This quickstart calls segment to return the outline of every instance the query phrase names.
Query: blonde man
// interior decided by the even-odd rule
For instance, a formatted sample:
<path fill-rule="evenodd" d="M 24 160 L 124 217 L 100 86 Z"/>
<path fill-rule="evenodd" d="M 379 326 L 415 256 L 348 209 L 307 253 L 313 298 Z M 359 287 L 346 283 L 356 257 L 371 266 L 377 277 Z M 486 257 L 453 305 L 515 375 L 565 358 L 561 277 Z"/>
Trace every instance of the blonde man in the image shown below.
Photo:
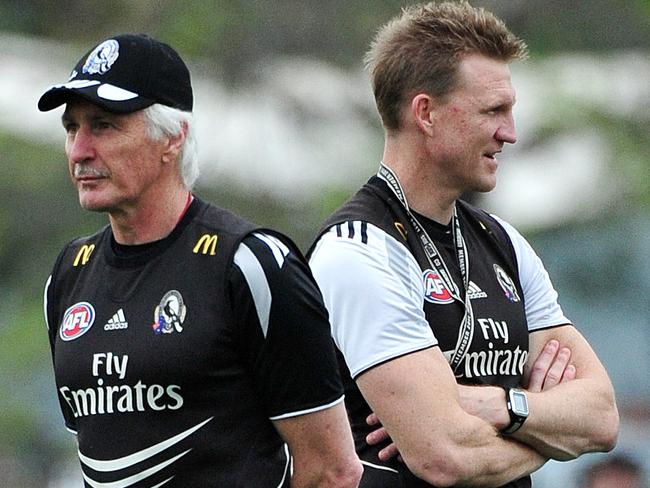
<path fill-rule="evenodd" d="M 357 449 L 366 470 L 361 487 L 477 486 L 530 487 L 530 475 L 550 458 L 566 460 L 586 452 L 612 449 L 618 434 L 618 414 L 609 377 L 588 343 L 563 314 L 545 268 L 525 239 L 511 225 L 459 199 L 464 192 L 490 192 L 495 186 L 499 152 L 517 141 L 512 111 L 516 99 L 508 63 L 526 56 L 526 47 L 495 15 L 464 2 L 446 2 L 410 7 L 380 30 L 367 56 L 377 107 L 385 129 L 385 147 L 379 171 L 355 196 L 327 220 L 311 250 L 311 265 L 330 313 L 334 339 L 341 354 L 347 402 Z"/>

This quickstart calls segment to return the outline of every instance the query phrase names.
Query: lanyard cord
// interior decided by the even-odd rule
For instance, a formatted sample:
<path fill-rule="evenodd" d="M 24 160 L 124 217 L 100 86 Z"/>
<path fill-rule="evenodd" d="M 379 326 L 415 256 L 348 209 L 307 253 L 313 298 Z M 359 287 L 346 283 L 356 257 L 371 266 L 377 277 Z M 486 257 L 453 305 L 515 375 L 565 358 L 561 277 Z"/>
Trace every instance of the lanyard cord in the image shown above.
<path fill-rule="evenodd" d="M 428 234 L 411 211 L 408 205 L 404 191 L 395 173 L 381 162 L 377 176 L 385 181 L 405 210 L 421 244 L 430 266 L 439 276 L 455 300 L 461 302 L 464 306 L 464 314 L 459 331 L 456 347 L 449 363 L 454 372 L 466 354 L 473 338 L 474 326 L 474 315 L 469 294 L 469 259 L 455 205 L 452 220 L 454 246 L 458 260 L 465 293 L 465 297 L 461 299 L 461 292 L 453 278 L 441 254 Z"/>

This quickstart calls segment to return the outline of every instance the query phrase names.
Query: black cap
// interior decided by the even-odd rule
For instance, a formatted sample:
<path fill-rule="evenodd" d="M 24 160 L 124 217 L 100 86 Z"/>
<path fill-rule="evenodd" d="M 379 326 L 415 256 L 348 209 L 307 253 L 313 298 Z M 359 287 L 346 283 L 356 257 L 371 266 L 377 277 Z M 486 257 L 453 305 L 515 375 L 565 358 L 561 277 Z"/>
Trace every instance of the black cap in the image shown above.
<path fill-rule="evenodd" d="M 80 59 L 71 74 L 67 82 L 52 86 L 42 95 L 38 103 L 39 110 L 48 111 L 68 102 L 73 94 L 80 97 L 111 112 L 120 113 L 128 113 L 143 109 L 155 103 L 159 103 L 185 111 L 192 111 L 193 99 L 189 70 L 176 51 L 168 45 L 143 34 L 126 34 L 112 37 L 100 43 Z"/>

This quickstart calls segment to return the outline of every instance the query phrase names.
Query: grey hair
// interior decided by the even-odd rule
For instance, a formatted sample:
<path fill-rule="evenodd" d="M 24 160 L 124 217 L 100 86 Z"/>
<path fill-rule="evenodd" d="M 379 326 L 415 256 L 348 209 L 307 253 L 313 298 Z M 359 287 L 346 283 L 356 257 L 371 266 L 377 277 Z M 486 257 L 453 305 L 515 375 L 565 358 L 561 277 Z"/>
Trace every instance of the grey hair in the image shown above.
<path fill-rule="evenodd" d="M 182 178 L 184 183 L 188 189 L 192 188 L 199 175 L 198 154 L 192 113 L 183 111 L 161 104 L 153 104 L 143 110 L 145 118 L 147 122 L 149 135 L 153 140 L 158 140 L 165 136 L 174 136 L 179 134 L 182 129 L 183 122 L 187 123 L 187 133 L 185 141 L 180 154 L 178 163 Z"/>

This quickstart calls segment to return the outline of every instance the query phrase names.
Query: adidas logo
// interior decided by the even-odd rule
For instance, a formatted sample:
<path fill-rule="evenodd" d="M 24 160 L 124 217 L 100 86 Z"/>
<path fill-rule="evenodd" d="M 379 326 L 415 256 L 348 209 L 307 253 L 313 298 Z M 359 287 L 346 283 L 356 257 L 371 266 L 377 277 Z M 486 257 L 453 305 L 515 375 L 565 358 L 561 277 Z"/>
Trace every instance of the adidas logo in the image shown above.
<path fill-rule="evenodd" d="M 104 330 L 111 330 L 124 329 L 128 328 L 128 323 L 126 320 L 124 312 L 121 307 L 108 321 L 104 326 Z"/>
<path fill-rule="evenodd" d="M 487 293 L 480 289 L 481 288 L 472 281 L 469 282 L 468 293 L 469 299 L 487 298 Z"/>

